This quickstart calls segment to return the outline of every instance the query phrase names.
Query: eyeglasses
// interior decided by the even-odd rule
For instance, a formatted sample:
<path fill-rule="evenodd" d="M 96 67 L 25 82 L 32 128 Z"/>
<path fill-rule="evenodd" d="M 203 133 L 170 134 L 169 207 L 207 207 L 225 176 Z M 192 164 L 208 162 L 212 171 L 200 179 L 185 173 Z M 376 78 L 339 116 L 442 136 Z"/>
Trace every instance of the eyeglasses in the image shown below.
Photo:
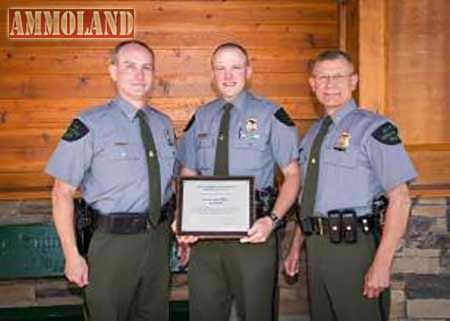
<path fill-rule="evenodd" d="M 329 83 L 334 84 L 340 85 L 344 83 L 348 77 L 353 75 L 355 73 L 351 73 L 349 74 L 343 75 L 339 74 L 333 75 L 314 75 L 314 77 L 316 81 L 319 85 L 324 85 L 329 82 Z"/>

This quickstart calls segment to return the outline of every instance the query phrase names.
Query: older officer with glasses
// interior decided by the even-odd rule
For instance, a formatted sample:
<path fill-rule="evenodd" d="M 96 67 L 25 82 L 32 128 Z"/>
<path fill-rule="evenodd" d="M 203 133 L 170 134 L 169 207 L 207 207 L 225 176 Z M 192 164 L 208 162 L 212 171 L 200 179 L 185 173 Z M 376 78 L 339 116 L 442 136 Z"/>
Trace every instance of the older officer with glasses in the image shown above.
<path fill-rule="evenodd" d="M 313 321 L 379 321 L 388 319 L 390 296 L 390 270 L 397 245 L 406 228 L 410 205 L 408 185 L 417 175 L 398 134 L 398 130 L 392 122 L 377 114 L 358 108 L 351 94 L 356 88 L 358 79 L 349 56 L 343 52 L 335 50 L 321 53 L 315 61 L 309 83 L 318 100 L 323 106 L 325 114 L 306 134 L 300 146 L 300 162 L 303 187 L 299 202 L 300 207 L 299 218 L 301 229 L 297 229 L 289 254 L 284 263 L 287 274 L 294 275 L 298 272 L 298 261 L 303 240 L 307 249 L 308 280 L 311 302 L 310 308 Z"/>

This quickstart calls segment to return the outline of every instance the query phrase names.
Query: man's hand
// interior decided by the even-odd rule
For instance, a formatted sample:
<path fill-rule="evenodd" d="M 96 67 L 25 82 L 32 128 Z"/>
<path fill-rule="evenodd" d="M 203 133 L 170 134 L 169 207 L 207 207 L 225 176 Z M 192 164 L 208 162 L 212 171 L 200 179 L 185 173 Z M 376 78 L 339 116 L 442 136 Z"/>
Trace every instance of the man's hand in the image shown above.
<path fill-rule="evenodd" d="M 73 201 L 76 189 L 77 188 L 63 181 L 56 179 L 52 192 L 53 214 L 55 225 L 64 254 L 65 260 L 65 274 L 69 281 L 73 282 L 82 288 L 88 284 L 88 268 L 85 259 L 80 255 L 76 245 L 76 240 L 74 228 L 74 212 Z"/>
<path fill-rule="evenodd" d="M 177 252 L 177 254 L 178 260 L 181 266 L 187 266 L 188 263 L 190 258 L 191 247 L 190 244 L 186 243 L 178 243 Z"/>
<path fill-rule="evenodd" d="M 287 276 L 292 277 L 296 276 L 299 272 L 299 261 L 304 238 L 298 225 L 295 229 L 287 257 L 283 261 L 284 270 Z"/>
<path fill-rule="evenodd" d="M 386 212 L 384 226 L 380 244 L 377 250 L 373 261 L 365 276 L 364 283 L 363 295 L 369 298 L 374 298 L 378 297 L 380 293 L 390 285 L 390 270 L 397 247 L 401 238 L 404 234 L 408 222 L 410 203 L 409 190 L 406 184 L 401 184 L 391 189 L 388 193 L 389 204 Z"/>
<path fill-rule="evenodd" d="M 365 276 L 364 281 L 364 286 L 363 295 L 369 299 L 373 298 L 377 298 L 384 290 L 390 286 L 390 270 L 389 266 L 375 266 L 375 264 L 372 264 Z"/>
<path fill-rule="evenodd" d="M 178 221 L 174 220 L 171 225 L 171 228 L 173 232 L 176 236 L 178 244 L 183 244 L 187 245 L 195 243 L 199 240 L 199 237 L 192 235 L 176 235 L 176 228 L 177 222 Z"/>
<path fill-rule="evenodd" d="M 190 235 L 180 235 L 182 236 L 177 236 L 177 240 L 179 244 L 183 244 L 190 245 L 195 243 L 200 239 L 198 236 Z"/>
<path fill-rule="evenodd" d="M 272 219 L 268 216 L 264 216 L 266 217 L 259 218 L 253 225 L 248 232 L 246 237 L 241 238 L 240 241 L 242 243 L 262 243 L 266 241 L 273 229 L 273 224 Z"/>
<path fill-rule="evenodd" d="M 295 277 L 299 272 L 299 268 L 300 250 L 292 250 L 292 248 L 289 252 L 288 256 L 283 260 L 284 271 L 287 276 L 291 277 Z"/>
<path fill-rule="evenodd" d="M 186 266 L 188 263 L 190 258 L 191 244 L 193 244 L 197 242 L 199 238 L 197 236 L 187 235 L 177 235 L 176 237 L 177 241 L 177 254 L 179 262 L 182 266 Z M 175 219 L 171 226 L 172 231 L 176 235 L 176 221 Z"/>
<path fill-rule="evenodd" d="M 88 268 L 87 264 L 85 260 L 82 256 L 78 255 L 74 257 L 66 260 L 65 267 L 65 274 L 68 280 L 76 284 L 80 287 L 84 287 L 84 286 L 88 285 Z"/>
<path fill-rule="evenodd" d="M 409 209 L 411 202 L 409 195 L 409 190 L 407 184 L 401 184 L 392 188 L 388 193 L 389 204 L 386 212 L 384 226 L 380 244 L 375 254 L 375 257 L 371 265 L 364 278 L 364 286 L 363 295 L 368 298 L 377 298 L 390 284 L 391 272 L 391 267 L 394 256 L 401 238 L 404 234 L 408 223 Z"/>

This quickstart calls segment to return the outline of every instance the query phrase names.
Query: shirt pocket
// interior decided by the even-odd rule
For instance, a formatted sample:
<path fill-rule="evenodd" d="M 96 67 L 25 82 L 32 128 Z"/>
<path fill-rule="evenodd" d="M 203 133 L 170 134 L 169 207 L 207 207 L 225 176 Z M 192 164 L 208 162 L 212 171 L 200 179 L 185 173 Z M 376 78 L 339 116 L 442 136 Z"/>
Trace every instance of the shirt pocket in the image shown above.
<path fill-rule="evenodd" d="M 238 164 L 235 164 L 236 167 L 240 167 L 244 169 L 258 169 L 263 167 L 272 160 L 271 153 L 267 140 L 262 137 L 259 139 L 250 139 L 238 140 L 231 141 L 231 146 L 232 150 L 229 156 L 233 156 L 238 159 Z M 236 153 L 236 156 L 233 155 L 233 151 Z"/>
<path fill-rule="evenodd" d="M 101 152 L 94 159 L 92 166 L 92 172 L 98 182 L 102 182 L 103 186 L 108 186 L 116 188 L 120 188 L 123 186 L 128 186 L 137 182 L 138 178 L 146 172 L 145 166 L 146 162 L 143 147 L 140 150 L 140 146 L 133 144 L 116 144 L 112 143 L 105 146 Z"/>
<path fill-rule="evenodd" d="M 141 159 L 143 155 L 140 154 L 140 150 L 137 145 L 129 144 L 114 144 L 107 147 L 104 151 L 104 157 L 111 160 L 118 161 L 133 161 Z"/>
<path fill-rule="evenodd" d="M 248 139 L 244 140 L 236 140 L 231 143 L 232 147 L 238 149 L 250 150 L 255 151 L 259 151 L 263 152 L 267 150 L 268 148 L 268 144 L 263 140 L 257 140 Z"/>
<path fill-rule="evenodd" d="M 197 137 L 196 144 L 197 161 L 198 169 L 203 170 L 213 168 L 214 163 L 215 159 L 215 144 L 212 136 L 208 133 L 209 134 L 201 134 Z"/>
<path fill-rule="evenodd" d="M 174 145 L 169 144 L 164 142 L 164 144 L 160 146 L 158 157 L 160 165 L 160 170 L 161 179 L 163 184 L 169 184 L 171 180 L 174 175 L 175 169 L 175 160 L 176 150 Z"/>
<path fill-rule="evenodd" d="M 327 192 L 326 194 L 331 208 L 339 208 L 357 206 L 365 204 L 372 198 L 373 194 L 374 183 L 372 171 L 364 165 L 364 160 L 362 152 L 358 146 L 350 146 L 347 150 L 343 151 L 336 150 L 332 148 L 327 149 L 324 153 L 324 161 L 319 170 L 324 173 L 320 175 Z"/>
<path fill-rule="evenodd" d="M 326 163 L 331 165 L 349 169 L 355 168 L 357 166 L 358 152 L 353 149 L 349 149 L 345 151 L 341 151 L 329 148 L 323 151 L 323 161 Z"/>

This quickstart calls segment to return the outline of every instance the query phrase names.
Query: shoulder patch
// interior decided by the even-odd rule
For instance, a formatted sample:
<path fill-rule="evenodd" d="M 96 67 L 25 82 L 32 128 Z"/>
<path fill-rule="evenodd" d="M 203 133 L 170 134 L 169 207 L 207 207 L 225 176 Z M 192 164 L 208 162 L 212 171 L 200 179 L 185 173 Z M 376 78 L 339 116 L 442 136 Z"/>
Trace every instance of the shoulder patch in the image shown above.
<path fill-rule="evenodd" d="M 398 134 L 398 130 L 392 123 L 388 122 L 386 122 L 377 128 L 372 134 L 373 137 L 378 141 L 384 144 L 389 145 L 396 145 L 402 142 Z"/>
<path fill-rule="evenodd" d="M 290 127 L 295 126 L 295 124 L 283 108 L 279 108 L 275 114 L 274 115 L 276 119 L 277 119 L 284 124 Z"/>
<path fill-rule="evenodd" d="M 194 114 L 189 121 L 183 131 L 185 132 L 189 130 L 194 123 L 195 121 L 195 114 Z"/>
<path fill-rule="evenodd" d="M 75 141 L 83 137 L 89 132 L 89 128 L 80 120 L 78 119 L 74 119 L 62 137 L 63 140 L 68 141 L 70 142 Z"/>

